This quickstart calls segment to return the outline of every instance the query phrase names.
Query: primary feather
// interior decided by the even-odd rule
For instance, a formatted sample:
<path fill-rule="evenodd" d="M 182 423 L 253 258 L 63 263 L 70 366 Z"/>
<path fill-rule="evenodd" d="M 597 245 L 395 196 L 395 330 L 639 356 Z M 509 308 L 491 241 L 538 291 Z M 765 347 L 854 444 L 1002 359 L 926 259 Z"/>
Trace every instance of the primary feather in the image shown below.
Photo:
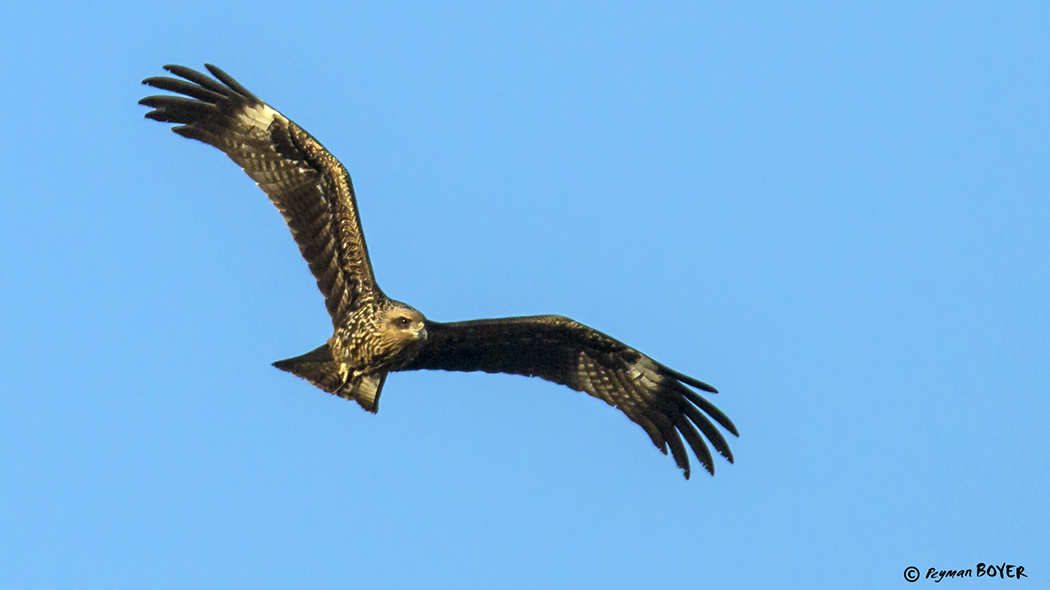
<path fill-rule="evenodd" d="M 343 319 L 362 293 L 377 289 L 358 215 L 351 179 L 344 167 L 316 140 L 297 125 L 260 100 L 215 66 L 206 66 L 218 81 L 187 67 L 168 65 L 165 70 L 184 79 L 161 77 L 146 78 L 142 83 L 156 88 L 184 94 L 190 98 L 164 95 L 144 97 L 139 103 L 153 108 L 145 118 L 179 124 L 172 129 L 177 134 L 209 144 L 224 152 L 254 180 L 283 215 L 319 287 L 335 326 Z"/>

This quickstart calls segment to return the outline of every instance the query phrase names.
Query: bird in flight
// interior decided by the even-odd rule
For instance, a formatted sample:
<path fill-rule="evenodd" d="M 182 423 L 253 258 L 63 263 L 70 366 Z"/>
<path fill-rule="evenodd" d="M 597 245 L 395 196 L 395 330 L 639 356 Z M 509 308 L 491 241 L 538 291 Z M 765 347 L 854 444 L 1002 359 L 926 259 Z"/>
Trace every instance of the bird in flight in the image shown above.
<path fill-rule="evenodd" d="M 428 319 L 413 307 L 387 297 L 375 281 L 349 173 L 340 162 L 313 137 L 217 67 L 205 65 L 213 77 L 186 67 L 169 64 L 163 69 L 177 77 L 149 77 L 142 83 L 177 95 L 147 96 L 138 102 L 150 108 L 145 118 L 174 125 L 174 133 L 214 146 L 227 155 L 255 181 L 282 214 L 322 294 L 333 324 L 333 335 L 323 345 L 303 355 L 272 363 L 325 391 L 357 403 L 374 414 L 389 372 L 421 370 L 480 371 L 538 377 L 596 397 L 618 409 L 642 428 L 664 455 L 669 450 L 687 480 L 690 475 L 690 462 L 683 438 L 705 469 L 713 475 L 715 466 L 704 438 L 731 463 L 734 459 L 724 436 L 714 424 L 739 437 L 731 420 L 695 390 L 717 393 L 710 385 L 675 371 L 610 336 L 563 316 L 549 315 L 439 323 Z"/>

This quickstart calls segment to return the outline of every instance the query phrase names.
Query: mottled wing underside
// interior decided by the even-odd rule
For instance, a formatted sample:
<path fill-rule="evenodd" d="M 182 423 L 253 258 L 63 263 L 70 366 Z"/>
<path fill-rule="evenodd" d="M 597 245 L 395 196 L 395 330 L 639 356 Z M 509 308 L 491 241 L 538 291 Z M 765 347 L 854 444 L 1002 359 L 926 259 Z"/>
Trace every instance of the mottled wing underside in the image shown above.
<path fill-rule="evenodd" d="M 225 153 L 257 183 L 283 215 L 301 252 L 317 282 L 335 326 L 352 310 L 364 292 L 378 291 L 359 219 L 351 178 L 341 163 L 308 133 L 252 94 L 223 71 L 211 65 L 206 66 L 215 79 L 187 67 L 168 65 L 164 69 L 180 78 L 160 77 L 147 78 L 143 84 L 185 96 L 160 95 L 143 98 L 139 103 L 153 108 L 145 116 L 150 119 L 177 124 L 172 130 L 180 135 L 212 145 Z"/>
<path fill-rule="evenodd" d="M 669 448 L 677 464 L 688 478 L 691 471 L 683 437 L 706 470 L 714 474 L 712 454 L 697 430 L 731 463 L 734 458 L 725 439 L 712 420 L 737 437 L 736 427 L 721 411 L 691 388 L 716 393 L 711 386 L 672 370 L 630 347 L 598 331 L 562 316 L 533 316 L 452 323 L 427 322 L 428 340 L 422 352 L 404 370 L 480 371 L 539 377 L 589 394 L 620 410 L 645 430 L 658 448 L 666 454 Z"/>

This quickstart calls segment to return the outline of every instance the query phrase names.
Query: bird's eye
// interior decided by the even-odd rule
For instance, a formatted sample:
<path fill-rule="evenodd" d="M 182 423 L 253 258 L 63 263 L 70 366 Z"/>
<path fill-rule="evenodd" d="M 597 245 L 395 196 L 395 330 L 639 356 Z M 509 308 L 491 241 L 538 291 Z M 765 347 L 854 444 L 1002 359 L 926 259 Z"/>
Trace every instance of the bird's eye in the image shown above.
<path fill-rule="evenodd" d="M 410 326 L 411 322 L 410 318 L 404 317 L 400 317 L 396 319 L 396 325 L 401 328 L 406 328 Z"/>

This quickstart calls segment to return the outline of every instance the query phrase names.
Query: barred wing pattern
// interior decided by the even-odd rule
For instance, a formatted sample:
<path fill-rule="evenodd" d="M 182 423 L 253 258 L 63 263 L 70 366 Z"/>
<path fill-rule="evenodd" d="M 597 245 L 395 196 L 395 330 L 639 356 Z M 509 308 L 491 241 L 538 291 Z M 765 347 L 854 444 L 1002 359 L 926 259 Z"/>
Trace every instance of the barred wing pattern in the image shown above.
<path fill-rule="evenodd" d="M 150 119 L 177 124 L 172 130 L 177 134 L 209 144 L 224 152 L 257 183 L 283 215 L 317 283 L 335 327 L 358 304 L 362 296 L 378 292 L 359 219 L 351 178 L 341 163 L 307 132 L 256 97 L 227 74 L 215 66 L 205 65 L 215 79 L 184 66 L 168 65 L 164 69 L 180 78 L 162 77 L 147 78 L 143 84 L 185 96 L 160 95 L 143 98 L 139 103 L 153 108 L 145 116 Z"/>
<path fill-rule="evenodd" d="M 548 315 L 471 321 L 452 323 L 427 322 L 428 341 L 416 359 L 400 370 L 480 371 L 539 377 L 589 394 L 620 410 L 643 428 L 657 447 L 665 454 L 669 451 L 688 480 L 691 466 L 682 437 L 706 470 L 714 474 L 712 455 L 698 429 L 722 456 L 732 463 L 734 458 L 725 439 L 712 420 L 737 437 L 736 427 L 721 411 L 691 388 L 717 393 L 710 385 L 674 371 L 610 336 L 565 317 Z"/>

